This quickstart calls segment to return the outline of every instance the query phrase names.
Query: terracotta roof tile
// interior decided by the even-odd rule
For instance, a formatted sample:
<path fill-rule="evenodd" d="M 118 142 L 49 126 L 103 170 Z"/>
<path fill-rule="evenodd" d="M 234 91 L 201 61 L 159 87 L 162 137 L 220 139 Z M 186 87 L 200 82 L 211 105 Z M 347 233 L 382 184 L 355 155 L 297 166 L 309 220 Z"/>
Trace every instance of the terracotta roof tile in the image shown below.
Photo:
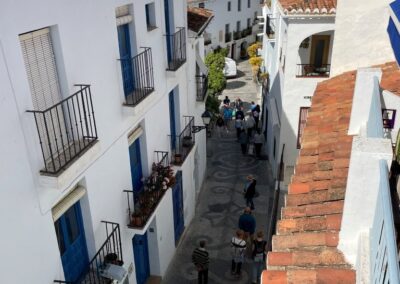
<path fill-rule="evenodd" d="M 336 10 L 337 0 L 279 0 L 280 3 L 285 13 L 296 14 L 335 14 Z"/>
<path fill-rule="evenodd" d="M 400 70 L 396 62 L 389 62 L 384 64 L 376 66 L 377 67 L 381 68 L 383 73 L 382 75 L 381 86 L 384 90 L 387 90 L 395 94 L 400 96 Z"/>
<path fill-rule="evenodd" d="M 208 21 L 210 21 L 213 16 L 213 15 L 212 11 L 207 9 L 195 7 L 189 7 L 187 8 L 188 22 L 188 28 L 193 31 L 195 32 L 199 32 Z"/>
<path fill-rule="evenodd" d="M 332 283 L 355 283 L 355 273 L 345 261 L 343 255 L 337 249 L 342 214 L 352 141 L 352 136 L 346 135 L 349 126 L 356 72 L 352 71 L 319 83 L 314 94 L 301 142 L 301 148 L 286 198 L 286 204 L 282 211 L 282 218 L 277 225 L 277 235 L 273 236 L 272 252 L 268 254 L 268 270 L 264 275 L 265 279 L 274 279 L 267 283 L 308 283 L 328 283 L 323 280 L 336 279 Z M 284 274 L 275 272 L 275 270 L 285 270 Z M 338 273 L 338 278 L 331 278 L 334 273 Z"/>

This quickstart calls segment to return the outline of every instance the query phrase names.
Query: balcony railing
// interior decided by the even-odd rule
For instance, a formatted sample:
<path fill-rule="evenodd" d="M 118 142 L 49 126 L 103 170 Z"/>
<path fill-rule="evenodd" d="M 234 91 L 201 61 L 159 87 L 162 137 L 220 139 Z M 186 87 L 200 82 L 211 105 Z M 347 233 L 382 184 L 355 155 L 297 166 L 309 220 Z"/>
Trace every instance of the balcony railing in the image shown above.
<path fill-rule="evenodd" d="M 225 43 L 230 42 L 232 39 L 232 33 L 230 32 L 226 33 L 225 34 Z"/>
<path fill-rule="evenodd" d="M 204 75 L 197 75 L 196 78 L 196 100 L 199 101 L 204 101 L 205 98 L 207 93 L 208 87 L 208 76 Z"/>
<path fill-rule="evenodd" d="M 151 48 L 146 47 L 144 51 L 140 53 L 131 59 L 120 59 L 123 79 L 124 89 L 125 93 L 126 105 L 134 106 L 136 105 L 154 91 L 154 78 L 153 71 L 152 52 Z"/>
<path fill-rule="evenodd" d="M 275 21 L 276 19 L 271 17 L 270 15 L 267 15 L 266 24 L 266 34 L 270 40 L 275 38 Z"/>
<path fill-rule="evenodd" d="M 185 28 L 180 28 L 179 30 L 172 35 L 166 35 L 167 39 L 168 51 L 168 66 L 167 70 L 171 71 L 175 71 L 182 65 L 186 62 L 186 32 Z"/>
<path fill-rule="evenodd" d="M 57 174 L 71 163 L 80 155 L 95 143 L 97 139 L 97 132 L 91 93 L 90 89 L 90 85 L 78 85 L 80 90 L 56 104 L 44 110 L 28 110 L 27 112 L 33 113 L 38 133 L 41 150 L 44 163 L 44 167 L 41 172 L 47 174 Z"/>
<path fill-rule="evenodd" d="M 86 271 L 82 274 L 78 281 L 74 282 L 63 281 L 59 280 L 54 280 L 54 283 L 66 283 L 70 284 L 75 283 L 96 284 L 103 283 L 111 283 L 113 279 L 107 278 L 109 277 L 106 272 L 111 266 L 121 266 L 123 265 L 123 258 L 120 228 L 118 223 L 109 222 L 105 221 L 100 221 L 105 224 L 106 235 L 106 239 L 95 255 L 91 260 Z M 123 271 L 122 266 L 120 270 Z M 113 269 L 114 271 L 117 269 Z"/>
<path fill-rule="evenodd" d="M 128 228 L 143 228 L 146 224 L 164 195 L 168 188 L 170 188 L 175 182 L 173 171 L 169 164 L 168 152 L 155 151 L 157 163 L 153 163 L 151 175 L 145 179 L 143 188 L 138 191 L 123 190 L 127 194 L 128 210 Z"/>
<path fill-rule="evenodd" d="M 171 153 L 172 151 L 172 163 L 176 165 L 184 164 L 183 163 L 193 147 L 195 143 L 195 135 L 191 132 L 194 125 L 194 116 L 184 116 L 185 127 L 179 135 L 175 137 L 171 137 L 172 148 Z"/>
<path fill-rule="evenodd" d="M 205 39 L 204 41 L 204 45 L 208 45 L 212 43 L 212 40 L 210 39 Z"/>
<path fill-rule="evenodd" d="M 297 68 L 296 77 L 304 77 L 308 78 L 323 77 L 329 77 L 330 75 L 330 64 L 323 64 L 319 65 L 309 64 L 297 64 Z"/>
<path fill-rule="evenodd" d="M 236 40 L 240 39 L 241 37 L 241 32 L 240 31 L 237 31 L 233 32 L 233 39 Z"/>

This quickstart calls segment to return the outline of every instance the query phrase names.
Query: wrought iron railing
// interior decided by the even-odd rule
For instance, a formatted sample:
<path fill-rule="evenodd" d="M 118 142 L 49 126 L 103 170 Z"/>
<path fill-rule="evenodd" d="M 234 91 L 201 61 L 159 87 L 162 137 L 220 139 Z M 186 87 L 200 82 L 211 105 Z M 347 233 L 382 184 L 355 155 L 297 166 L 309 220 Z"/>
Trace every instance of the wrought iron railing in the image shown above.
<path fill-rule="evenodd" d="M 241 37 L 241 32 L 240 31 L 237 31 L 233 32 L 233 39 L 236 40 L 240 39 Z"/>
<path fill-rule="evenodd" d="M 128 228 L 140 228 L 144 227 L 151 216 L 167 190 L 174 182 L 173 171 L 169 164 L 169 159 L 168 152 L 159 151 L 155 151 L 157 162 L 152 164 L 152 173 L 148 178 L 144 180 L 144 184 L 143 188 L 134 191 L 130 190 L 123 190 L 127 194 L 128 210 Z"/>
<path fill-rule="evenodd" d="M 266 34 L 269 39 L 271 39 L 275 38 L 275 25 L 276 27 L 275 21 L 276 19 L 271 17 L 270 15 L 267 15 L 266 22 Z"/>
<path fill-rule="evenodd" d="M 197 75 L 196 78 L 196 100 L 199 101 L 204 101 L 205 98 L 207 93 L 208 87 L 208 76 L 204 75 Z"/>
<path fill-rule="evenodd" d="M 27 112 L 33 113 L 38 133 L 41 150 L 44 163 L 44 167 L 40 172 L 48 174 L 56 174 L 67 167 L 77 157 L 85 151 L 97 141 L 97 132 L 93 106 L 90 85 L 78 85 L 80 90 L 50 107 L 44 110 L 28 110 Z"/>
<path fill-rule="evenodd" d="M 176 165 L 181 165 L 185 160 L 192 148 L 195 143 L 195 136 L 192 131 L 194 124 L 194 116 L 184 116 L 184 123 L 185 127 L 180 134 L 174 137 L 171 137 L 171 141 L 172 163 Z"/>
<path fill-rule="evenodd" d="M 54 283 L 59 283 L 74 284 L 78 283 L 83 284 L 88 284 L 111 283 L 112 280 L 108 278 L 105 272 L 109 265 L 114 265 L 123 266 L 123 258 L 120 228 L 118 223 L 116 223 L 105 221 L 100 221 L 105 224 L 106 239 L 95 255 L 90 261 L 86 271 L 79 277 L 78 281 L 71 282 L 63 280 L 54 280 Z"/>
<path fill-rule="evenodd" d="M 205 39 L 204 41 L 204 45 L 208 45 L 211 44 L 212 40 L 210 39 Z"/>
<path fill-rule="evenodd" d="M 316 77 L 329 77 L 330 75 L 330 64 L 322 64 L 318 65 L 312 64 L 297 64 L 297 68 L 296 77 L 305 77 L 309 78 Z"/>
<path fill-rule="evenodd" d="M 226 33 L 225 34 L 225 43 L 230 42 L 232 38 L 232 33 L 230 32 Z"/>
<path fill-rule="evenodd" d="M 186 62 L 186 32 L 185 28 L 182 27 L 176 32 L 172 35 L 166 35 L 167 39 L 168 59 L 168 66 L 167 70 L 171 71 L 175 71 Z"/>
<path fill-rule="evenodd" d="M 120 59 L 121 65 L 124 88 L 125 95 L 126 105 L 134 106 L 136 105 L 154 91 L 154 77 L 153 72 L 152 51 L 150 47 L 145 47 L 143 52 L 140 53 L 130 59 Z"/>
<path fill-rule="evenodd" d="M 275 233 L 276 231 L 276 227 L 278 219 L 279 204 L 280 196 L 280 181 L 283 180 L 283 174 L 284 166 L 283 159 L 285 147 L 285 144 L 283 144 L 282 152 L 281 154 L 279 167 L 277 176 L 276 181 L 276 187 L 275 187 L 273 203 L 272 212 L 271 212 L 269 225 L 267 233 L 267 240 L 266 251 L 268 252 L 272 250 L 272 237 Z"/>

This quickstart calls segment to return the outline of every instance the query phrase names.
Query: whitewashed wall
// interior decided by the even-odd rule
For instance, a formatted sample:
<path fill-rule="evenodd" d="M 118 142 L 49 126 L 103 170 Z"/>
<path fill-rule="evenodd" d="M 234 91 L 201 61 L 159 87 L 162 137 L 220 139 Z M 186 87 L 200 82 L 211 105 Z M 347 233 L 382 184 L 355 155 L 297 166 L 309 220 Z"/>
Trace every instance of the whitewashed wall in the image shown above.
<path fill-rule="evenodd" d="M 3 121 L 0 125 L 2 135 L 1 144 L 0 199 L 1 211 L 0 224 L 11 233 L 3 235 L 5 259 L 22 259 L 29 264 L 24 269 L 24 273 L 20 273 L 21 264 L 14 261 L 3 264 L 2 281 L 9 283 L 51 283 L 55 279 L 63 279 L 63 272 L 50 208 L 64 197 L 76 183 L 86 186 L 87 194 L 81 201 L 90 258 L 105 240 L 104 225 L 99 222 L 105 220 L 120 223 L 126 269 L 133 262 L 132 230 L 126 228 L 127 218 L 127 200 L 122 190 L 131 189 L 131 182 L 127 135 L 140 124 L 145 131 L 141 138 L 142 158 L 148 158 L 143 162 L 145 174 L 149 172 L 155 150 L 169 151 L 169 136 L 168 92 L 179 84 L 180 114 L 201 114 L 201 105 L 194 105 L 190 98 L 196 95 L 188 87 L 188 83 L 189 63 L 184 64 L 177 72 L 166 72 L 166 55 L 163 1 L 156 1 L 157 29 L 147 32 L 144 5 L 151 1 L 91 1 L 55 2 L 47 0 L 36 2 L 18 0 L 6 2 L 0 12 L 0 77 L 1 93 L 0 115 Z M 25 112 L 33 107 L 18 35 L 45 27 L 51 27 L 62 87 L 66 97 L 76 90 L 73 85 L 79 83 L 91 84 L 92 95 L 99 140 L 96 146 L 84 155 L 57 179 L 40 176 L 39 171 L 43 165 L 33 115 Z M 134 18 L 132 45 L 138 48 L 144 46 L 152 48 L 155 85 L 155 91 L 135 108 L 123 107 L 124 99 L 120 67 L 117 32 L 115 20 L 115 7 L 131 4 Z M 156 229 L 163 234 L 163 241 L 158 241 L 159 269 L 153 273 L 164 273 L 174 251 L 171 242 L 173 234 L 165 228 L 173 229 L 173 223 L 165 212 L 171 211 L 171 196 L 167 195 L 169 205 L 162 206 L 157 210 Z M 186 1 L 174 1 L 175 26 L 186 26 Z M 205 175 L 205 134 L 198 134 L 199 152 L 200 178 Z M 188 181 L 193 180 L 193 161 L 182 166 L 183 180 Z M 186 195 L 191 196 L 195 186 L 189 182 L 185 182 Z M 189 198 L 184 208 L 194 208 L 194 198 Z M 136 283 L 134 271 L 130 278 L 130 283 Z M 190 211 L 187 217 L 189 222 L 194 213 Z"/>
<path fill-rule="evenodd" d="M 336 34 L 333 53 L 332 70 L 332 74 L 335 75 L 362 67 L 366 67 L 394 60 L 394 56 L 391 47 L 386 29 L 388 24 L 389 16 L 389 4 L 394 1 L 388 0 L 367 0 L 362 2 L 355 0 L 340 0 L 337 5 L 336 28 L 335 26 Z"/>

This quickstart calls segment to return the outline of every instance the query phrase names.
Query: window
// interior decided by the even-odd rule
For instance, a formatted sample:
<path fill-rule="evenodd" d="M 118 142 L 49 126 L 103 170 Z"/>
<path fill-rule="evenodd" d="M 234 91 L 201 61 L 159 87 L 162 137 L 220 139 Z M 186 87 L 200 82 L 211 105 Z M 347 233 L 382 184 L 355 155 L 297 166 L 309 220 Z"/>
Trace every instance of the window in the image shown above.
<path fill-rule="evenodd" d="M 247 28 L 250 28 L 251 26 L 251 18 L 248 18 L 247 21 Z"/>
<path fill-rule="evenodd" d="M 396 110 L 392 109 L 382 109 L 382 110 L 383 128 L 388 129 L 393 129 L 395 124 L 395 122 Z"/>
<path fill-rule="evenodd" d="M 228 1 L 227 4 L 227 11 L 231 11 L 231 1 Z"/>
<path fill-rule="evenodd" d="M 241 11 L 241 0 L 238 0 L 238 11 Z"/>
<path fill-rule="evenodd" d="M 146 18 L 147 30 L 149 31 L 155 29 L 157 26 L 156 27 L 155 9 L 155 5 L 153 1 L 152 3 L 146 4 L 145 7 Z"/>
<path fill-rule="evenodd" d="M 303 134 L 306 123 L 308 111 L 309 111 L 309 107 L 301 107 L 300 110 L 299 119 L 298 130 L 297 145 L 297 149 L 300 149 L 301 147 L 301 138 Z"/>
<path fill-rule="evenodd" d="M 273 155 L 275 161 L 276 158 L 276 139 L 274 136 L 273 147 Z"/>
<path fill-rule="evenodd" d="M 247 6 L 249 7 L 247 8 L 251 8 L 251 0 L 246 1 L 248 2 Z"/>
<path fill-rule="evenodd" d="M 225 26 L 225 34 L 228 34 L 230 31 L 230 26 L 231 25 L 227 24 Z"/>
<path fill-rule="evenodd" d="M 205 8 L 205 3 L 204 2 L 200 2 L 198 6 L 200 8 Z"/>
<path fill-rule="evenodd" d="M 258 15 L 256 10 L 254 13 L 254 21 L 257 21 L 257 15 Z"/>
<path fill-rule="evenodd" d="M 236 31 L 239 32 L 240 30 L 241 23 L 242 22 L 238 21 L 236 23 Z"/>

